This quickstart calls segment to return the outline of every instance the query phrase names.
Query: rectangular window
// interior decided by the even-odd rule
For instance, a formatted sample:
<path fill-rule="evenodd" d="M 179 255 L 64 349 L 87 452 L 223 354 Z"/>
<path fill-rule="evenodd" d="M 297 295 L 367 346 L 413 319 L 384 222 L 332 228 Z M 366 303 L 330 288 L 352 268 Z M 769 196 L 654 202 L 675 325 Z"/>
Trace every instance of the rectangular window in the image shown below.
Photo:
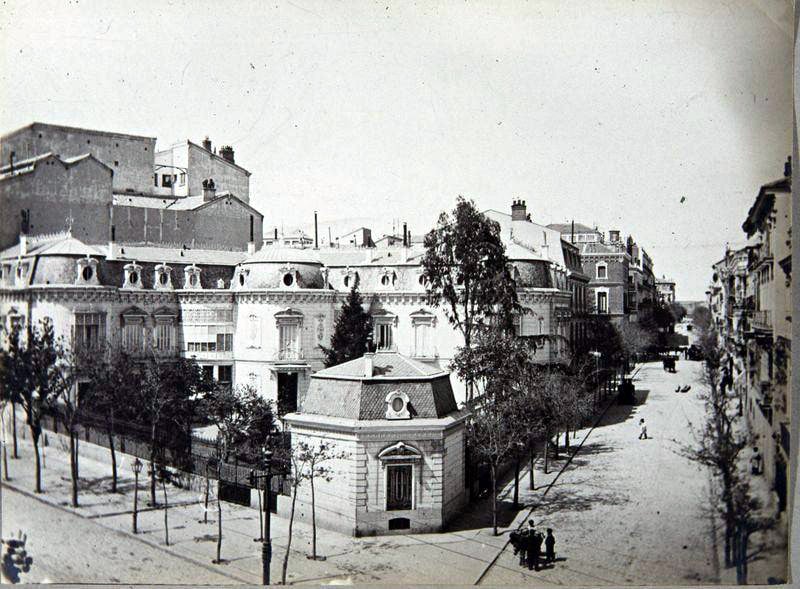
<path fill-rule="evenodd" d="M 216 351 L 232 351 L 232 340 L 233 334 L 229 333 L 225 334 L 217 334 L 216 339 Z"/>
<path fill-rule="evenodd" d="M 105 314 L 97 313 L 75 313 L 74 340 L 76 348 L 86 350 L 96 350 L 101 346 L 105 335 Z"/>
<path fill-rule="evenodd" d="M 605 292 L 597 292 L 597 313 L 604 314 L 608 313 L 608 294 Z"/>
<path fill-rule="evenodd" d="M 405 465 L 389 465 L 386 467 L 387 473 L 387 510 L 408 510 L 413 508 L 413 489 L 412 485 L 413 473 L 413 469 L 412 465 L 407 464 Z"/>
<path fill-rule="evenodd" d="M 181 186 L 185 186 L 186 182 L 186 174 L 185 172 L 181 172 L 179 178 L 179 185 Z"/>
<path fill-rule="evenodd" d="M 172 350 L 174 337 L 173 336 L 173 325 L 170 323 L 157 323 L 155 330 L 155 345 L 157 350 L 163 352 L 168 352 Z"/>
<path fill-rule="evenodd" d="M 143 323 L 141 319 L 137 320 L 133 319 L 125 319 L 125 324 L 122 331 L 123 347 L 125 350 L 131 353 L 137 353 L 143 351 Z"/>
<path fill-rule="evenodd" d="M 278 325 L 279 333 L 279 359 L 284 360 L 299 359 L 299 325 L 296 323 L 281 323 Z"/>
<path fill-rule="evenodd" d="M 389 323 L 379 323 L 375 325 L 375 342 L 378 350 L 388 350 L 392 348 L 393 340 L 392 325 Z"/>
<path fill-rule="evenodd" d="M 154 174 L 154 186 L 158 187 L 158 174 Z"/>
<path fill-rule="evenodd" d="M 433 355 L 431 339 L 432 341 L 432 324 L 428 321 L 414 323 L 414 356 L 419 357 L 432 357 Z"/>
<path fill-rule="evenodd" d="M 598 265 L 597 268 L 597 278 L 600 279 L 606 279 L 607 277 L 607 267 L 604 265 Z"/>
<path fill-rule="evenodd" d="M 219 365 L 218 368 L 218 378 L 217 380 L 221 383 L 230 384 L 232 381 L 232 365 Z"/>
<path fill-rule="evenodd" d="M 162 187 L 170 187 L 170 189 L 173 185 L 173 176 L 169 174 L 163 174 L 162 177 Z"/>
<path fill-rule="evenodd" d="M 215 367 L 208 365 L 204 365 L 206 366 L 202 366 L 203 377 L 209 380 L 213 379 L 213 368 Z"/>

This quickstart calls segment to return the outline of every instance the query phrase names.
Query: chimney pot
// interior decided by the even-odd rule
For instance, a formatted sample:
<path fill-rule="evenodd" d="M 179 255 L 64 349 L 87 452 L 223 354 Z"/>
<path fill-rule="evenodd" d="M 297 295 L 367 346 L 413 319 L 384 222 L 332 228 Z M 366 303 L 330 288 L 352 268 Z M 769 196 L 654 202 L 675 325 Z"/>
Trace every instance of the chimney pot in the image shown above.
<path fill-rule="evenodd" d="M 527 220 L 527 214 L 525 201 L 521 200 L 514 200 L 512 206 L 512 221 L 523 221 Z"/>
<path fill-rule="evenodd" d="M 207 179 L 202 182 L 203 190 L 203 201 L 207 202 L 215 198 L 216 189 L 215 184 L 213 179 Z"/>
<path fill-rule="evenodd" d="M 210 152 L 212 151 L 212 144 L 208 136 L 206 136 L 203 141 L 202 144 L 203 148 Z"/>
<path fill-rule="evenodd" d="M 226 161 L 233 164 L 235 163 L 234 154 L 234 149 L 229 145 L 221 147 L 219 151 L 219 155 Z"/>

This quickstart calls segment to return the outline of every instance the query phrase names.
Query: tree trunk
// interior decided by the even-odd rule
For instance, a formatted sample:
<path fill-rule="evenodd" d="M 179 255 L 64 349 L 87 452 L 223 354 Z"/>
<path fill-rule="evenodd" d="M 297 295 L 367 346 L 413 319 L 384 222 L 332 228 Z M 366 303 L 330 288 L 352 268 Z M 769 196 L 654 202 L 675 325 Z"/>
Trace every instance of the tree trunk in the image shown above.
<path fill-rule="evenodd" d="M 545 436 L 544 460 L 544 474 L 548 474 L 549 470 L 549 454 L 550 438 L 549 431 L 546 431 Z"/>
<path fill-rule="evenodd" d="M 206 470 L 206 483 L 205 487 L 204 508 L 204 516 L 203 523 L 208 523 L 208 513 L 209 493 L 210 481 L 208 475 L 207 468 Z"/>
<path fill-rule="evenodd" d="M 19 458 L 18 451 L 17 430 L 16 425 L 16 404 L 12 403 L 12 433 L 13 449 L 12 456 L 15 460 Z"/>
<path fill-rule="evenodd" d="M 165 542 L 166 546 L 169 546 L 169 538 L 168 515 L 168 502 L 166 484 L 166 477 L 162 482 L 163 491 L 164 497 L 164 514 L 165 536 Z"/>
<path fill-rule="evenodd" d="M 217 471 L 218 477 L 217 495 L 218 517 L 218 534 L 216 550 L 216 558 L 215 563 L 221 563 L 222 529 L 222 514 L 221 485 L 221 457 L 218 462 L 218 467 Z"/>
<path fill-rule="evenodd" d="M 315 490 L 314 479 L 313 475 L 310 479 L 311 495 L 312 519 L 312 559 L 315 560 L 317 559 L 316 546 L 316 529 L 315 506 Z"/>
<path fill-rule="evenodd" d="M 491 478 L 492 504 L 492 515 L 493 531 L 493 535 L 497 536 L 498 532 L 497 517 L 498 512 L 497 509 L 497 496 L 496 473 L 496 467 L 494 463 L 492 463 L 490 468 Z"/>
<path fill-rule="evenodd" d="M 559 434 L 560 433 L 556 432 L 555 437 L 555 442 L 553 448 L 553 458 L 558 460 L 559 456 Z"/>
<path fill-rule="evenodd" d="M 567 428 L 564 434 L 565 442 L 565 451 L 568 455 L 570 450 L 569 433 L 569 428 Z"/>
<path fill-rule="evenodd" d="M 529 484 L 530 490 L 535 490 L 534 479 L 534 473 L 535 453 L 534 442 L 531 442 L 529 450 Z"/>
<path fill-rule="evenodd" d="M 292 538 L 293 520 L 294 518 L 298 484 L 296 482 L 293 489 L 292 505 L 291 503 L 290 517 L 288 531 L 288 540 L 282 564 L 282 584 L 285 585 L 286 581 L 289 557 Z"/>
<path fill-rule="evenodd" d="M 39 447 L 39 440 L 40 436 L 38 431 L 34 426 L 30 426 L 35 456 L 35 493 L 42 493 L 41 478 L 41 461 Z"/>
<path fill-rule="evenodd" d="M 518 454 L 515 458 L 515 467 L 514 490 L 514 495 L 513 504 L 515 509 L 518 509 L 519 505 L 519 485 L 520 463 L 520 458 Z"/>
<path fill-rule="evenodd" d="M 111 492 L 116 494 L 117 490 L 117 466 L 115 450 L 114 438 L 113 434 L 109 430 L 108 435 L 109 445 L 111 457 L 112 465 L 112 483 Z"/>
<path fill-rule="evenodd" d="M 2 455 L 3 463 L 3 475 L 5 482 L 10 480 L 8 468 L 8 457 L 6 445 L 7 444 L 3 443 L 2 446 L 3 457 Z"/>
<path fill-rule="evenodd" d="M 70 459 L 71 483 L 71 499 L 73 507 L 78 507 L 78 488 L 77 481 L 78 477 L 77 462 L 77 449 L 76 440 L 77 434 L 72 430 L 70 430 L 69 435 Z"/>

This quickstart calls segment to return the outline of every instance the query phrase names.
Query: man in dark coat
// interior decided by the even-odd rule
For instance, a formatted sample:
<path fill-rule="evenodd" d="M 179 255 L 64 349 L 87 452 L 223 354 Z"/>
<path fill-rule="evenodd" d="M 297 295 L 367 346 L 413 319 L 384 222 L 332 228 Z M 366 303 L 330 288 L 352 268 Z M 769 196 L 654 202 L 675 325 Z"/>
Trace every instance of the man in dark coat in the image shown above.
<path fill-rule="evenodd" d="M 532 532 L 530 535 L 530 541 L 528 553 L 528 570 L 534 569 L 539 572 L 540 556 L 543 539 L 541 534 L 537 532 Z"/>

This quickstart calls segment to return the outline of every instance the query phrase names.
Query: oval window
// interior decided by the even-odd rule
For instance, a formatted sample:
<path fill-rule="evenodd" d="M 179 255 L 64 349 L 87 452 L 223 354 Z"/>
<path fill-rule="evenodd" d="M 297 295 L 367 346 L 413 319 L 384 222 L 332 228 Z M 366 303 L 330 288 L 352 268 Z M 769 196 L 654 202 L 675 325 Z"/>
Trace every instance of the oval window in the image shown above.
<path fill-rule="evenodd" d="M 129 279 L 130 283 L 134 284 L 138 283 L 138 274 L 135 272 L 131 272 L 129 275 Z"/>
<path fill-rule="evenodd" d="M 285 286 L 291 286 L 294 282 L 294 278 L 292 274 L 290 273 L 286 273 L 283 277 L 283 282 Z"/>
<path fill-rule="evenodd" d="M 239 284 L 243 287 L 245 283 L 245 279 L 244 274 L 240 274 L 239 277 Z"/>
<path fill-rule="evenodd" d="M 345 287 L 349 287 L 350 283 L 350 276 L 345 276 L 343 282 Z"/>
<path fill-rule="evenodd" d="M 397 413 L 401 412 L 404 408 L 404 403 L 403 399 L 399 397 L 395 397 L 392 401 L 392 410 Z"/>
<path fill-rule="evenodd" d="M 423 286 L 426 286 L 428 281 L 427 282 L 427 278 L 423 275 L 422 274 L 419 278 L 419 284 Z"/>
<path fill-rule="evenodd" d="M 390 281 L 390 278 L 386 275 L 382 277 L 381 280 L 382 285 L 386 286 L 389 285 Z"/>
<path fill-rule="evenodd" d="M 91 267 L 87 266 L 85 266 L 82 270 L 82 276 L 85 281 L 87 281 L 91 279 L 93 275 L 93 271 Z"/>
<path fill-rule="evenodd" d="M 190 274 L 189 277 L 189 285 L 191 286 L 195 286 L 197 281 L 196 277 L 194 274 Z"/>
<path fill-rule="evenodd" d="M 159 280 L 162 285 L 166 285 L 168 282 L 168 276 L 166 272 L 162 272 L 160 275 Z"/>

